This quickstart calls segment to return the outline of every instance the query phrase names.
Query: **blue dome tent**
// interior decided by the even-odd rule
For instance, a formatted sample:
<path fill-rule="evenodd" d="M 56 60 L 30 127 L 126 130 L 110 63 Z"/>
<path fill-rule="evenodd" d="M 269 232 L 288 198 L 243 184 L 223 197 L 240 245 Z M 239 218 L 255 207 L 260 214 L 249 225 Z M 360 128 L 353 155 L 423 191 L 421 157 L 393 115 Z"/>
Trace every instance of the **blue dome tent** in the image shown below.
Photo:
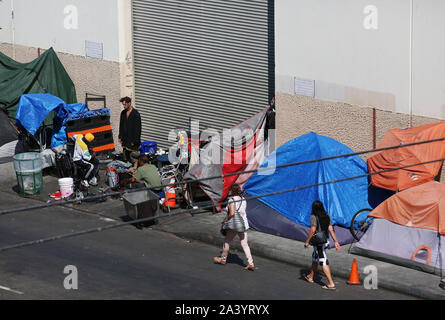
<path fill-rule="evenodd" d="M 265 197 L 248 200 L 247 211 L 250 226 L 256 230 L 301 241 L 305 241 L 309 231 L 311 210 L 313 201 L 318 200 L 322 201 L 330 217 L 340 244 L 352 243 L 353 239 L 352 235 L 349 231 L 349 226 L 354 215 L 359 209 L 375 207 L 368 200 L 368 177 L 363 177 L 335 183 L 331 183 Z M 366 164 L 358 155 L 320 161 L 257 172 L 244 184 L 244 189 L 249 196 L 255 196 L 352 177 L 366 174 L 368 170 Z M 331 138 L 311 132 L 294 139 L 281 146 L 270 155 L 259 168 L 273 167 L 291 163 L 354 153 L 350 148 Z"/>

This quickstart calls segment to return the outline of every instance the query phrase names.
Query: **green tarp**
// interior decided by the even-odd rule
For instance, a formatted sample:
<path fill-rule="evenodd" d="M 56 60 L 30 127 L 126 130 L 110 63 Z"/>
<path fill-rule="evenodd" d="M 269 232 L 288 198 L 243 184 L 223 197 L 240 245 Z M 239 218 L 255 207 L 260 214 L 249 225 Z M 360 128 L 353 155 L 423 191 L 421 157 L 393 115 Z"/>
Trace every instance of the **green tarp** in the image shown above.
<path fill-rule="evenodd" d="M 20 63 L 8 57 L 0 52 L 0 108 L 7 112 L 9 118 L 13 121 L 15 120 L 17 106 L 22 94 L 37 93 L 49 93 L 62 99 L 68 104 L 77 103 L 75 87 L 68 74 L 52 48 L 50 48 L 39 57 L 28 63 Z M 52 125 L 52 118 L 49 116 L 44 124 Z"/>

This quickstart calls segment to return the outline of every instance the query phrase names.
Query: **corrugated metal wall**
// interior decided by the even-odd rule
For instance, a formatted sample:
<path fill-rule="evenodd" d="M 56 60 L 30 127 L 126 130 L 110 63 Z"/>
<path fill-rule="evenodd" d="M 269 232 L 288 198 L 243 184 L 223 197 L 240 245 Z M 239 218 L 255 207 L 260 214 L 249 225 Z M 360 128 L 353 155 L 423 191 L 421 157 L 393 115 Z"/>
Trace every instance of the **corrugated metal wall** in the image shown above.
<path fill-rule="evenodd" d="M 169 131 L 176 128 L 188 129 L 189 118 L 200 121 L 200 131 L 209 127 L 218 130 L 230 127 L 266 107 L 274 95 L 274 32 L 273 28 L 274 4 L 271 0 L 132 0 L 133 28 L 133 45 L 135 77 L 135 107 L 140 111 L 142 119 L 142 139 L 157 141 L 159 145 L 165 147 L 171 145 L 167 140 Z"/>

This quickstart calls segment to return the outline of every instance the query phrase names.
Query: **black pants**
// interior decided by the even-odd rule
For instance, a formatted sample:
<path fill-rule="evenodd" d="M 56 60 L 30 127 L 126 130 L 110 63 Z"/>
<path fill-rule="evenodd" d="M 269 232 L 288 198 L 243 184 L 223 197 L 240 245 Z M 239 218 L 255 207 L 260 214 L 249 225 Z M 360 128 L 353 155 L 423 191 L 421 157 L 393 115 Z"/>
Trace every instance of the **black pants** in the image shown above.
<path fill-rule="evenodd" d="M 74 162 L 74 163 L 77 167 L 81 169 L 80 178 L 83 180 L 87 180 L 92 178 L 96 176 L 98 172 L 99 168 L 99 161 L 96 157 L 92 157 L 90 161 L 80 160 Z"/>
<path fill-rule="evenodd" d="M 123 149 L 123 161 L 125 162 L 129 162 L 133 164 L 136 160 L 137 161 L 139 155 L 140 155 L 138 151 L 130 151 L 124 148 Z"/>

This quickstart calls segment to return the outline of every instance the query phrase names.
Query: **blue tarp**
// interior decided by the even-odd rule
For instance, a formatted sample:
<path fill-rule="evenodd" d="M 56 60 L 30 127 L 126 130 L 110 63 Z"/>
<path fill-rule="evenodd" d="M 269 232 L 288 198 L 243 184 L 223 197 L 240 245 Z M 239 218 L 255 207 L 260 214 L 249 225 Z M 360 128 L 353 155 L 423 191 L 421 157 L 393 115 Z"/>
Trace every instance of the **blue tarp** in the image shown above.
<path fill-rule="evenodd" d="M 64 101 L 57 97 L 50 94 L 24 94 L 20 98 L 16 114 L 16 123 L 24 127 L 27 131 L 33 135 L 35 134 L 43 122 L 52 110 L 62 107 L 66 105 Z"/>
<path fill-rule="evenodd" d="M 249 222 L 249 226 L 254 229 L 262 232 L 300 241 L 304 242 L 306 240 L 310 230 L 309 227 L 298 224 L 282 215 L 262 202 L 257 199 L 249 199 L 247 205 L 247 215 Z M 337 225 L 333 227 L 338 241 L 341 245 L 352 243 L 354 239 L 349 229 Z M 332 239 L 330 239 L 330 247 L 334 247 L 334 243 Z"/>
<path fill-rule="evenodd" d="M 109 117 L 110 115 L 110 109 L 106 108 L 101 108 L 101 109 L 85 111 L 80 111 L 72 112 L 65 118 L 64 123 L 68 122 L 66 121 L 76 120 L 84 118 L 91 118 L 99 116 L 105 116 Z"/>
<path fill-rule="evenodd" d="M 39 94 L 25 94 L 21 96 L 17 109 L 16 118 L 16 124 L 21 126 L 33 135 L 34 135 L 50 113 L 54 110 L 56 113 L 53 124 L 54 124 L 51 143 L 51 147 L 55 147 L 66 143 L 66 130 L 64 125 L 67 118 L 70 114 L 73 114 L 88 111 L 84 103 L 67 104 L 61 99 L 50 94 Z"/>
<path fill-rule="evenodd" d="M 316 200 L 322 201 L 334 225 L 349 227 L 353 216 L 357 211 L 363 208 L 372 208 L 368 201 L 368 177 L 364 177 L 337 183 L 327 184 L 257 199 L 288 219 L 293 222 L 306 227 L 310 226 L 310 219 L 312 203 Z M 329 160 L 281 168 L 271 172 L 267 171 L 253 174 L 244 186 L 244 190 L 250 195 L 255 196 L 305 186 L 366 174 L 368 171 L 366 163 L 358 156 L 351 156 Z M 290 163 L 329 157 L 337 155 L 353 153 L 351 149 L 336 140 L 311 132 L 288 142 L 280 147 L 270 155 L 260 167 L 277 166 Z M 248 206 L 248 214 L 253 220 L 255 213 L 250 211 Z M 275 233 L 280 234 L 280 230 L 275 230 Z M 274 219 L 273 214 L 269 218 Z"/>

